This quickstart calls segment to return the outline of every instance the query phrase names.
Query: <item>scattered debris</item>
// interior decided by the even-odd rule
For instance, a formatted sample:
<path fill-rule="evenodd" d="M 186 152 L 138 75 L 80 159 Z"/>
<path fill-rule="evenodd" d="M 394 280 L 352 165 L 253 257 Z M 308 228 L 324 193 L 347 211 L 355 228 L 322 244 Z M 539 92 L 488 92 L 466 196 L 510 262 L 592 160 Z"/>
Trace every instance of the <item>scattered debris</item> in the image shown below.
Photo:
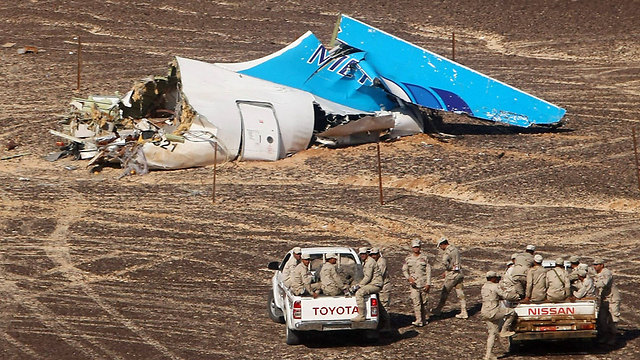
<path fill-rule="evenodd" d="M 137 82 L 125 96 L 94 96 L 72 99 L 70 115 L 63 121 L 63 132 L 50 131 L 70 143 L 46 158 L 51 161 L 67 156 L 89 160 L 88 167 L 97 172 L 106 164 L 119 163 L 123 170 L 122 176 L 145 173 L 152 169 L 175 169 L 203 166 L 235 160 L 278 160 L 305 149 L 315 142 L 331 146 L 342 146 L 387 140 L 422 132 L 433 126 L 432 117 L 439 111 L 459 113 L 485 120 L 526 127 L 534 125 L 557 125 L 565 113 L 563 109 L 347 16 L 339 17 L 339 31 L 333 40 L 337 45 L 329 50 L 309 31 L 284 49 L 263 58 L 243 63 L 210 63 L 178 57 L 171 63 L 166 76 L 153 76 Z"/>
<path fill-rule="evenodd" d="M 4 48 L 10 48 L 14 46 L 15 45 L 17 44 L 12 42 L 6 42 L 8 43 L 5 43 L 1 46 Z"/>
<path fill-rule="evenodd" d="M 17 52 L 19 54 L 23 54 L 32 53 L 37 54 L 38 52 L 38 48 L 34 46 L 25 46 L 23 47 L 18 49 Z"/>
<path fill-rule="evenodd" d="M 78 166 L 72 165 L 66 165 L 68 166 L 64 166 L 64 169 L 69 171 L 73 171 L 78 169 Z"/>
<path fill-rule="evenodd" d="M 25 177 L 19 177 L 18 180 L 21 181 L 29 181 L 32 179 Z"/>
<path fill-rule="evenodd" d="M 18 143 L 11 139 L 6 144 L 6 149 L 9 151 L 15 149 L 18 145 Z"/>
<path fill-rule="evenodd" d="M 29 152 L 25 152 L 27 153 L 23 153 L 7 156 L 0 158 L 0 160 L 6 160 L 20 157 L 30 155 L 32 154 Z"/>

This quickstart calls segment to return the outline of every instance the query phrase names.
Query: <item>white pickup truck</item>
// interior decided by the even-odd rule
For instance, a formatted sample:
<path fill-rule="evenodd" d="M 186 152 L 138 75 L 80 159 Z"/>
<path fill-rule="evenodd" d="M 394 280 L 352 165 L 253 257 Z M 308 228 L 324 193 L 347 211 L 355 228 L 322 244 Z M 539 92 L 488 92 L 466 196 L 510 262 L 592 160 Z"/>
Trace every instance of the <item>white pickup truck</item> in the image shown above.
<path fill-rule="evenodd" d="M 358 330 L 364 331 L 365 338 L 372 340 L 378 340 L 378 300 L 376 294 L 369 295 L 366 299 L 366 320 L 361 322 L 352 322 L 351 319 L 359 313 L 354 296 L 327 296 L 321 295 L 315 299 L 310 296 L 296 296 L 285 286 L 282 271 L 286 263 L 293 254 L 290 250 L 284 257 L 282 262 L 270 262 L 268 268 L 275 271 L 272 280 L 272 290 L 269 292 L 267 310 L 269 316 L 273 321 L 286 324 L 285 331 L 286 343 L 290 345 L 299 344 L 301 332 L 312 331 Z M 335 253 L 338 257 L 336 265 L 338 273 L 348 282 L 352 281 L 355 285 L 355 280 L 362 278 L 362 265 L 357 253 L 352 248 L 344 247 L 315 247 L 313 248 L 302 248 L 302 254 L 309 254 L 311 258 L 309 266 L 314 278 L 319 275 L 321 266 L 326 262 L 325 256 L 329 253 Z"/>

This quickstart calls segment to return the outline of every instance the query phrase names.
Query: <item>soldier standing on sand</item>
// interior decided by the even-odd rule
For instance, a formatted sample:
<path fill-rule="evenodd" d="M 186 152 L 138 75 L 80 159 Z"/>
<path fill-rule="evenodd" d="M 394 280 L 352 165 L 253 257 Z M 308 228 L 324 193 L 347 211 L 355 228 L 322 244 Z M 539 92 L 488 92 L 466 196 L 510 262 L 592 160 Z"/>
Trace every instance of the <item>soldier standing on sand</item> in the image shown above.
<path fill-rule="evenodd" d="M 343 294 L 347 287 L 343 282 L 341 278 L 338 274 L 336 270 L 335 265 L 337 261 L 337 255 L 334 253 L 329 253 L 325 255 L 326 261 L 323 265 L 320 271 L 321 287 L 323 294 L 330 296 L 335 296 Z"/>
<path fill-rule="evenodd" d="M 431 285 L 431 268 L 428 262 L 427 256 L 421 253 L 421 241 L 416 239 L 411 242 L 412 250 L 412 254 L 408 255 L 405 259 L 402 269 L 404 276 L 410 284 L 410 297 L 414 308 L 415 320 L 412 324 L 418 327 L 424 326 L 426 319 L 426 307 L 428 300 L 428 295 Z"/>
<path fill-rule="evenodd" d="M 383 283 L 382 275 L 375 260 L 367 255 L 368 249 L 363 247 L 359 249 L 359 256 L 363 264 L 363 278 L 354 288 L 356 301 L 358 309 L 358 315 L 350 320 L 354 322 L 358 322 L 366 320 L 366 309 L 364 297 L 370 294 L 377 293 L 381 290 Z"/>
<path fill-rule="evenodd" d="M 375 247 L 370 250 L 369 256 L 375 260 L 378 267 L 382 275 L 383 283 L 382 288 L 378 294 L 379 299 L 381 307 L 380 315 L 381 317 L 381 325 L 382 329 L 386 330 L 390 330 L 390 319 L 388 311 L 390 307 L 390 302 L 391 284 L 388 272 L 387 263 L 387 259 L 380 254 L 380 248 Z"/>
<path fill-rule="evenodd" d="M 301 247 L 294 247 L 292 251 L 292 256 L 290 256 L 284 267 L 282 271 L 283 281 L 286 287 L 291 287 L 291 276 L 295 267 L 300 263 L 301 253 Z"/>
<path fill-rule="evenodd" d="M 310 254 L 301 254 L 301 262 L 295 267 L 291 276 L 291 283 L 290 287 L 293 294 L 298 296 L 307 295 L 312 295 L 314 298 L 318 296 L 317 290 L 319 290 L 322 284 L 318 283 L 311 284 L 312 276 L 308 268 L 310 261 Z"/>
<path fill-rule="evenodd" d="M 547 300 L 553 302 L 561 302 L 571 295 L 570 290 L 570 283 L 569 278 L 564 267 L 564 260 L 558 257 L 555 261 L 555 267 L 547 271 L 546 276 L 547 296 Z"/>
<path fill-rule="evenodd" d="M 598 317 L 598 329 L 602 329 L 601 342 L 605 342 L 610 345 L 615 345 L 617 332 L 617 324 L 620 318 L 620 295 L 618 290 L 614 283 L 613 274 L 608 268 L 605 268 L 604 261 L 598 258 L 594 260 L 593 265 L 596 272 L 594 282 L 600 301 L 600 305 Z"/>
<path fill-rule="evenodd" d="M 432 312 L 434 316 L 439 316 L 451 290 L 455 288 L 456 294 L 460 303 L 460 313 L 456 314 L 456 318 L 463 319 L 467 319 L 468 317 L 465 297 L 463 289 L 463 276 L 461 267 L 459 250 L 454 246 L 449 243 L 447 237 L 443 237 L 437 242 L 437 246 L 442 252 L 442 263 L 445 269 L 443 274 L 444 282 L 440 295 L 439 301 L 436 307 Z"/>
<path fill-rule="evenodd" d="M 500 288 L 498 284 L 500 277 L 495 271 L 489 271 L 486 275 L 487 282 L 483 286 L 481 290 L 482 301 L 481 316 L 487 325 L 488 331 L 487 346 L 486 351 L 485 360 L 492 360 L 498 358 L 492 354 L 492 350 L 495 340 L 495 338 L 498 333 L 500 322 L 504 319 L 501 331 L 499 332 L 500 337 L 508 337 L 516 334 L 510 329 L 516 317 L 515 311 L 511 308 L 501 307 L 499 303 L 501 299 L 506 299 L 506 294 Z"/>
<path fill-rule="evenodd" d="M 534 256 L 534 266 L 528 271 L 526 281 L 527 286 L 526 289 L 526 296 L 522 302 L 543 302 L 546 298 L 547 289 L 546 284 L 546 274 L 547 270 L 542 266 L 543 257 L 538 254 Z"/>

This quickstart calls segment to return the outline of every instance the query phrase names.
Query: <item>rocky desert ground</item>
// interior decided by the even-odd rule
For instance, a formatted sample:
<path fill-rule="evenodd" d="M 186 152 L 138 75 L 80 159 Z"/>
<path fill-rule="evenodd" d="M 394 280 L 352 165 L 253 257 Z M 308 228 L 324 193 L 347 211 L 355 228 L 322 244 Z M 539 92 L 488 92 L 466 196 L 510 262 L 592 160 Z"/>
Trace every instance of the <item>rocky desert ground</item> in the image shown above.
<path fill-rule="evenodd" d="M 640 275 L 640 198 L 631 131 L 640 122 L 640 29 L 640 0 L 597 2 L 560 0 L 506 1 L 283 1 L 29 0 L 0 2 L 0 80 L 0 157 L 29 154 L 0 161 L 0 355 L 4 359 L 335 359 L 370 358 L 481 359 L 487 331 L 478 314 L 483 272 L 500 269 L 511 254 L 532 243 L 547 257 L 578 255 L 586 261 L 602 256 L 614 273 L 623 296 L 619 343 L 611 348 L 576 344 L 534 344 L 508 359 L 632 359 L 640 357 L 638 282 Z M 216 203 L 212 203 L 212 168 L 158 172 L 116 180 L 121 170 L 106 167 L 100 174 L 89 174 L 85 162 L 66 159 L 48 163 L 42 156 L 57 149 L 48 129 L 57 129 L 73 97 L 127 92 L 135 80 L 164 73 L 174 55 L 213 62 L 250 60 L 275 52 L 310 29 L 327 45 L 338 14 L 345 13 L 439 54 L 451 56 L 451 33 L 456 33 L 456 61 L 568 109 L 564 125 L 558 129 L 517 129 L 455 116 L 445 117 L 441 131 L 456 136 L 445 143 L 425 133 L 381 145 L 385 205 L 379 205 L 375 145 L 333 149 L 315 147 L 274 163 L 227 163 L 217 168 Z M 342 334 L 316 337 L 299 346 L 284 345 L 284 326 L 270 321 L 265 310 L 271 272 L 265 267 L 295 245 L 380 246 L 389 260 L 394 288 L 391 311 L 395 333 L 372 345 Z M 466 322 L 449 315 L 422 328 L 411 328 L 410 304 L 400 268 L 411 238 L 426 241 L 425 250 L 433 261 L 436 251 L 430 244 L 444 234 L 462 250 L 471 316 Z M 77 89 L 77 35 L 82 41 L 82 85 Z M 17 53 L 26 46 L 36 46 L 38 53 Z M 456 309 L 454 295 L 447 309 Z"/>

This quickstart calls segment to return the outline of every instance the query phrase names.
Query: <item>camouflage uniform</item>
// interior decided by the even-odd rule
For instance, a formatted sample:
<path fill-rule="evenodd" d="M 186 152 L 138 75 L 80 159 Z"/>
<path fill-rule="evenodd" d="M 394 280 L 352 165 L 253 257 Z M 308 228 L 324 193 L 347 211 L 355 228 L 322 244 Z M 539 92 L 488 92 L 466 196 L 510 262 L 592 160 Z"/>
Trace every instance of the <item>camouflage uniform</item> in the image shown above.
<path fill-rule="evenodd" d="M 602 330 L 603 336 L 603 340 L 607 341 L 611 344 L 615 344 L 615 339 L 617 332 L 617 324 L 620 319 L 620 294 L 617 287 L 615 286 L 612 272 L 607 268 L 603 268 L 600 273 L 596 273 L 594 280 L 594 284 L 599 298 L 600 298 L 600 305 L 598 317 L 598 321 L 600 324 L 598 328 Z"/>
<path fill-rule="evenodd" d="M 387 309 L 389 309 L 390 303 L 391 284 L 388 272 L 387 265 L 387 260 L 383 256 L 379 256 L 381 257 L 376 261 L 379 269 L 382 274 L 383 284 L 382 288 L 379 293 L 379 298 L 382 305 Z"/>
<path fill-rule="evenodd" d="M 482 301 L 481 316 L 487 325 L 488 331 L 487 346 L 485 359 L 496 359 L 492 354 L 492 349 L 499 330 L 500 323 L 504 318 L 504 323 L 502 327 L 501 335 L 507 336 L 516 316 L 514 309 L 499 306 L 500 299 L 506 299 L 507 296 L 497 283 L 487 281 L 483 286 L 481 290 Z"/>
<path fill-rule="evenodd" d="M 514 260 L 514 266 L 512 276 L 516 286 L 515 288 L 519 295 L 525 296 L 527 284 L 527 275 L 529 270 L 533 265 L 534 262 L 533 255 L 527 252 L 517 254 Z"/>
<path fill-rule="evenodd" d="M 445 269 L 445 275 L 443 287 L 442 287 L 439 301 L 436 307 L 433 311 L 434 315 L 439 315 L 446 301 L 450 292 L 455 288 L 457 296 L 460 302 L 461 312 L 456 317 L 465 319 L 468 317 L 466 307 L 465 296 L 463 290 L 463 277 L 460 261 L 459 249 L 449 243 L 443 251 L 442 258 L 442 263 Z"/>
<path fill-rule="evenodd" d="M 375 260 L 368 255 L 363 266 L 363 279 L 358 283 L 359 289 L 355 292 L 356 303 L 358 308 L 359 314 L 352 320 L 357 321 L 361 321 L 365 319 L 366 311 L 366 306 L 364 297 L 370 294 L 377 293 L 381 290 L 383 283 L 382 275 Z"/>
<path fill-rule="evenodd" d="M 295 267 L 291 277 L 291 283 L 290 288 L 294 295 L 311 295 L 315 290 L 319 289 L 321 284 L 311 284 L 312 276 L 306 265 L 302 261 Z"/>
<path fill-rule="evenodd" d="M 593 279 L 585 272 L 584 274 L 585 276 L 583 280 L 581 281 L 578 279 L 575 284 L 576 286 L 576 291 L 574 291 L 573 296 L 579 299 L 586 297 L 596 297 L 596 290 Z"/>
<path fill-rule="evenodd" d="M 547 301 L 557 302 L 561 302 L 565 300 L 570 294 L 570 281 L 568 276 L 564 268 L 557 266 L 547 271 L 546 275 L 547 297 Z"/>
<path fill-rule="evenodd" d="M 521 286 L 519 282 L 516 282 L 513 278 L 513 265 L 506 270 L 499 283 L 500 288 L 504 291 L 504 299 L 510 301 L 516 301 L 520 299 L 520 294 L 517 289 Z M 524 292 L 522 295 L 524 296 Z"/>
<path fill-rule="evenodd" d="M 322 267 L 320 271 L 321 287 L 322 292 L 326 295 L 333 296 L 341 295 L 347 286 L 343 282 L 341 278 L 337 273 L 335 265 L 329 262 L 325 262 Z"/>
<path fill-rule="evenodd" d="M 299 260 L 296 259 L 293 254 L 291 254 L 282 271 L 283 281 L 285 285 L 285 286 L 290 287 L 291 285 L 291 276 L 295 268 L 299 263 Z"/>
<path fill-rule="evenodd" d="M 541 266 L 535 266 L 528 270 L 526 281 L 527 286 L 526 289 L 526 297 L 530 299 L 530 301 L 535 302 L 542 302 L 546 300 L 546 295 L 547 291 L 546 284 L 546 276 L 547 270 Z"/>
<path fill-rule="evenodd" d="M 412 301 L 414 309 L 414 313 L 416 318 L 416 322 L 423 323 L 426 321 L 426 307 L 428 300 L 428 295 L 424 288 L 427 285 L 431 286 L 431 268 L 425 255 L 421 253 L 417 256 L 411 254 L 406 257 L 402 269 L 403 275 L 407 280 L 412 276 L 415 280 L 415 284 L 411 285 L 410 290 L 410 297 Z"/>

